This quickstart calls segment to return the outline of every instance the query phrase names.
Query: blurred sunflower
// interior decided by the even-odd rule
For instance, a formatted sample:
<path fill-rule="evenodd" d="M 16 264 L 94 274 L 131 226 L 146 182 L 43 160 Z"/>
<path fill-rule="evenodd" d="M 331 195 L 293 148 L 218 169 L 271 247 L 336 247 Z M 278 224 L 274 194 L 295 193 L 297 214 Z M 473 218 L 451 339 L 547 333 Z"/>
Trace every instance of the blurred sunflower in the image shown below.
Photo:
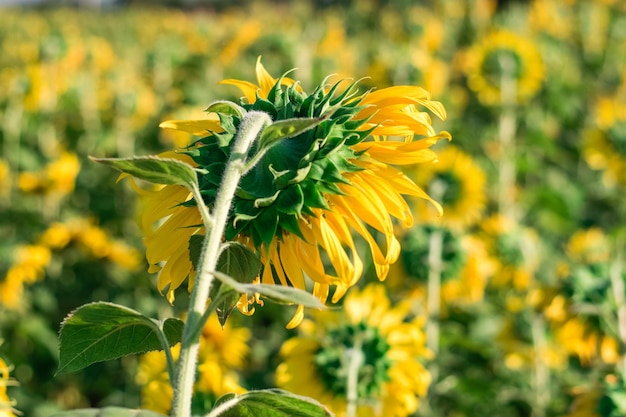
<path fill-rule="evenodd" d="M 8 164 L 4 159 L 0 159 L 0 196 L 7 194 L 10 189 L 10 183 L 11 175 L 10 168 Z"/>
<path fill-rule="evenodd" d="M 313 280 L 313 294 L 325 302 L 332 285 L 335 289 L 332 301 L 337 302 L 360 277 L 364 267 L 351 232 L 355 231 L 368 243 L 379 280 L 385 279 L 390 265 L 397 260 L 401 247 L 394 233 L 393 216 L 405 227 L 412 225 L 412 214 L 402 195 L 411 195 L 430 200 L 441 212 L 441 207 L 394 165 L 407 165 L 436 160 L 436 154 L 428 148 L 442 138 L 451 139 L 447 132 L 435 133 L 428 114 L 417 109 L 424 106 L 443 119 L 446 113 L 441 103 L 430 100 L 430 94 L 420 87 L 398 86 L 358 94 L 353 83 L 343 90 L 341 81 L 331 86 L 324 82 L 310 94 L 304 93 L 298 83 L 286 77 L 274 79 L 258 60 L 256 68 L 257 84 L 229 78 L 221 83 L 237 86 L 244 93 L 239 111 L 212 113 L 204 120 L 166 121 L 160 126 L 203 136 L 178 153 L 166 154 L 207 170 L 208 174 L 198 174 L 205 205 L 212 207 L 232 143 L 242 119 L 241 112 L 260 111 L 267 113 L 275 121 L 296 118 L 323 118 L 316 128 L 277 143 L 267 151 L 257 165 L 242 178 L 235 196 L 225 236 L 226 240 L 237 240 L 255 249 L 261 258 L 263 269 L 259 279 L 263 283 L 285 285 L 306 289 L 305 277 Z M 173 302 L 175 290 L 189 277 L 192 286 L 194 274 L 188 248 L 191 236 L 204 233 L 200 217 L 188 190 L 181 186 L 168 185 L 156 191 L 142 190 L 133 183 L 133 187 L 146 198 L 142 218 L 147 256 L 151 272 L 159 271 L 158 290 L 167 292 L 168 301 Z M 296 326 L 304 315 L 300 306 L 288 327 Z M 242 299 L 239 308 L 248 313 L 248 299 Z M 384 245 L 379 244 L 372 230 L 382 233 Z M 252 153 L 259 151 L 254 144 Z"/>
<path fill-rule="evenodd" d="M 569 240 L 565 250 L 569 263 L 566 273 L 561 281 L 563 288 L 560 293 L 566 293 L 569 297 L 555 296 L 545 310 L 545 316 L 549 319 L 554 330 L 555 337 L 567 351 L 571 355 L 577 356 L 583 365 L 587 365 L 597 358 L 608 364 L 615 364 L 619 357 L 618 345 L 612 326 L 604 324 L 606 321 L 602 314 L 604 307 L 608 311 L 614 307 L 606 302 L 611 299 L 610 266 L 611 256 L 609 239 L 600 228 L 590 228 L 575 232 Z"/>
<path fill-rule="evenodd" d="M 7 396 L 7 386 L 11 384 L 12 382 L 9 376 L 10 369 L 6 362 L 0 357 L 0 417 L 17 417 L 13 410 L 14 402 Z"/>
<path fill-rule="evenodd" d="M 246 391 L 239 383 L 237 371 L 243 368 L 249 350 L 248 341 L 250 337 L 249 329 L 240 327 L 236 328 L 231 327 L 228 321 L 223 328 L 215 315 L 207 321 L 201 336 L 196 382 L 194 388 L 193 405 L 195 414 L 205 414 L 212 406 L 216 399 L 227 393 L 236 393 L 240 394 Z M 166 414 L 170 411 L 173 393 L 167 370 L 166 358 L 164 351 L 152 351 L 141 356 L 135 382 L 141 386 L 142 408 Z M 175 360 L 179 356 L 180 344 L 171 349 Z"/>
<path fill-rule="evenodd" d="M 0 306 L 4 308 L 13 309 L 18 309 L 24 305 L 24 300 L 22 296 L 25 285 L 31 284 L 44 277 L 45 269 L 50 263 L 51 257 L 50 249 L 44 246 L 38 245 L 25 245 L 15 248 L 13 263 L 6 273 L 4 279 L 0 281 Z"/>
<path fill-rule="evenodd" d="M 621 185 L 626 185 L 626 92 L 621 96 L 600 98 L 596 103 L 595 118 L 597 128 L 588 130 L 585 135 L 583 146 L 583 154 L 586 161 L 592 169 L 603 171 L 603 180 L 606 186 Z"/>
<path fill-rule="evenodd" d="M 80 170 L 80 162 L 76 154 L 63 151 L 58 159 L 52 161 L 46 165 L 45 169 L 36 172 L 28 171 L 20 173 L 18 180 L 18 186 L 23 192 L 32 193 L 57 193 L 61 195 L 65 195 L 73 192 L 76 178 Z"/>
<path fill-rule="evenodd" d="M 486 105 L 496 105 L 502 103 L 501 92 L 502 77 L 512 78 L 516 84 L 516 95 L 512 104 L 517 103 L 522 103 L 530 99 L 540 89 L 544 75 L 544 70 L 541 55 L 535 44 L 526 37 L 504 30 L 497 30 L 485 37 L 482 42 L 472 47 L 465 57 L 464 68 L 467 75 L 469 88 L 477 94 L 479 100 Z"/>
<path fill-rule="evenodd" d="M 357 349 L 363 357 L 356 373 L 357 415 L 361 417 L 374 416 L 408 416 L 417 410 L 420 397 L 425 396 L 431 379 L 430 375 L 421 362 L 429 357 L 421 322 L 409 319 L 410 302 L 404 301 L 392 307 L 383 286 L 379 284 L 370 284 L 361 291 L 354 289 L 347 295 L 343 308 L 340 313 L 330 311 L 314 312 L 314 320 L 303 323 L 301 336 L 287 340 L 280 351 L 283 361 L 277 368 L 276 380 L 278 386 L 298 394 L 309 396 L 319 400 L 339 417 L 345 416 L 350 374 L 355 369 L 351 363 Z"/>
<path fill-rule="evenodd" d="M 456 230 L 465 230 L 480 220 L 486 203 L 486 196 L 485 192 L 486 176 L 484 172 L 476 162 L 468 155 L 456 147 L 448 146 L 439 153 L 437 163 L 425 164 L 415 170 L 412 179 L 445 207 L 445 214 L 440 217 L 434 216 L 429 207 L 422 204 L 416 205 L 417 215 L 420 222 L 435 222 Z"/>
<path fill-rule="evenodd" d="M 524 227 L 501 215 L 497 214 L 481 222 L 481 230 L 480 237 L 485 243 L 488 254 L 494 266 L 493 276 L 490 282 L 493 286 L 502 288 L 510 285 L 517 290 L 527 290 L 532 282 L 534 274 L 539 262 L 538 251 L 539 240 L 535 231 Z"/>
<path fill-rule="evenodd" d="M 462 248 L 465 253 L 466 260 L 456 279 L 451 280 L 444 282 L 441 290 L 443 299 L 448 303 L 467 304 L 477 303 L 483 299 L 486 285 L 494 269 L 494 264 L 489 258 L 483 241 L 471 235 L 466 235 L 461 238 L 461 244 Z"/>

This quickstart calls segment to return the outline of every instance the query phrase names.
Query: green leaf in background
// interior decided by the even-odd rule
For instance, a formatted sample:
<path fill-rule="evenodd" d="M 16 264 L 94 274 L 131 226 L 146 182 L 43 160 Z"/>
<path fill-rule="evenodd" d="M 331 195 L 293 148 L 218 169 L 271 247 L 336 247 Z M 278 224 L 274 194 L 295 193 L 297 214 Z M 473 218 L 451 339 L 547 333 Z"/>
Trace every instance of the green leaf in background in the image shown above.
<path fill-rule="evenodd" d="M 168 318 L 162 324 L 162 330 L 159 322 L 147 317 L 136 311 L 126 307 L 106 302 L 97 302 L 81 306 L 69 315 L 61 325 L 59 355 L 59 365 L 57 373 L 67 372 L 79 370 L 96 362 L 115 359 L 123 356 L 164 349 L 159 332 L 163 334 L 170 347 L 181 340 L 184 323 L 180 319 Z"/>
<path fill-rule="evenodd" d="M 98 158 L 90 157 L 93 161 L 111 166 L 122 172 L 152 183 L 172 185 L 183 185 L 191 189 L 198 186 L 197 182 L 196 171 L 199 171 L 186 163 L 179 160 L 168 158 L 160 158 L 156 156 L 140 156 L 142 157 L 120 158 Z"/>
<path fill-rule="evenodd" d="M 129 409 L 118 407 L 105 407 L 107 408 L 96 409 L 92 408 L 88 409 L 81 409 L 61 412 L 53 414 L 51 417 L 165 417 L 164 415 L 146 410 Z"/>
<path fill-rule="evenodd" d="M 262 131 L 259 143 L 261 149 L 267 148 L 280 140 L 291 138 L 314 128 L 327 118 L 328 116 L 321 118 L 295 118 L 277 121 L 268 126 Z"/>
<path fill-rule="evenodd" d="M 312 399 L 290 393 L 286 391 L 275 389 L 270 389 L 266 390 L 253 391 L 237 396 L 230 394 L 224 396 L 217 400 L 213 412 L 209 413 L 206 417 L 328 417 L 334 415 L 322 404 Z"/>

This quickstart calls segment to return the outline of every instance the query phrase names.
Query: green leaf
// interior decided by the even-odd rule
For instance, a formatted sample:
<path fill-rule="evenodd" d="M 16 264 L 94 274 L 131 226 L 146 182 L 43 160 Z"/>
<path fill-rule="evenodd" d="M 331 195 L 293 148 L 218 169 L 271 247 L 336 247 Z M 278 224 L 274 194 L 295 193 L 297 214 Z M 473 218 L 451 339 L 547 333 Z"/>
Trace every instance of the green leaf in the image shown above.
<path fill-rule="evenodd" d="M 314 128 L 327 118 L 328 116 L 321 118 L 294 118 L 285 120 L 281 120 L 274 122 L 263 130 L 259 142 L 260 149 L 266 148 L 272 145 L 276 142 L 280 140 L 291 138 Z"/>
<path fill-rule="evenodd" d="M 326 307 L 320 300 L 311 294 L 303 290 L 297 288 L 278 285 L 264 284 L 242 284 L 225 274 L 220 272 L 215 272 L 214 276 L 224 284 L 232 288 L 239 293 L 244 293 L 251 294 L 258 293 L 266 297 L 271 301 L 290 304 L 299 304 L 309 308 L 325 309 Z"/>
<path fill-rule="evenodd" d="M 322 404 L 310 398 L 296 395 L 283 390 L 273 389 L 253 391 L 237 396 L 233 396 L 233 394 L 228 394 L 217 401 L 213 412 L 209 413 L 206 417 L 330 417 L 334 415 Z"/>
<path fill-rule="evenodd" d="M 212 103 L 206 108 L 204 110 L 205 112 L 209 112 L 229 114 L 241 118 L 245 115 L 246 111 L 244 108 L 231 101 L 220 100 Z"/>
<path fill-rule="evenodd" d="M 243 283 L 251 283 L 257 276 L 261 268 L 261 263 L 257 255 L 248 247 L 238 242 L 231 242 L 224 243 L 222 247 L 216 268 L 220 272 L 224 273 L 233 278 L 238 282 Z"/>
<path fill-rule="evenodd" d="M 222 246 L 216 267 L 217 271 L 227 275 L 238 282 L 246 284 L 252 282 L 257 276 L 261 268 L 261 264 L 257 255 L 246 246 L 237 242 L 227 242 Z M 221 285 L 221 282 L 217 282 L 212 286 L 218 289 L 211 293 L 217 292 L 214 299 L 221 298 L 220 305 L 217 306 L 216 311 L 221 325 L 224 326 L 228 318 L 232 312 L 239 298 L 239 293 L 229 286 Z"/>
<path fill-rule="evenodd" d="M 152 411 L 144 410 L 130 409 L 119 407 L 107 407 L 99 409 L 90 408 L 88 409 L 80 409 L 56 413 L 49 417 L 167 417 L 162 414 L 156 413 Z"/>
<path fill-rule="evenodd" d="M 186 163 L 179 160 L 168 158 L 160 158 L 156 156 L 140 156 L 142 157 L 120 158 L 98 158 L 90 157 L 93 161 L 111 166 L 124 173 L 130 174 L 135 177 L 153 183 L 171 185 L 183 185 L 191 189 L 198 186 L 196 171 L 206 173 L 206 171 L 193 168 Z"/>
<path fill-rule="evenodd" d="M 57 373 L 67 372 L 79 370 L 96 362 L 115 359 L 123 356 L 165 349 L 159 336 L 160 328 L 160 322 L 147 317 L 136 311 L 126 307 L 106 302 L 97 302 L 81 306 L 69 315 L 61 325 L 59 355 L 59 366 Z M 163 321 L 163 333 L 170 347 L 181 341 L 184 323 L 180 319 L 170 318 Z"/>
<path fill-rule="evenodd" d="M 204 240 L 205 236 L 197 234 L 199 235 L 192 235 L 189 240 L 188 245 L 190 260 L 194 269 L 194 270 L 198 271 L 198 266 L 203 248 L 204 244 Z"/>

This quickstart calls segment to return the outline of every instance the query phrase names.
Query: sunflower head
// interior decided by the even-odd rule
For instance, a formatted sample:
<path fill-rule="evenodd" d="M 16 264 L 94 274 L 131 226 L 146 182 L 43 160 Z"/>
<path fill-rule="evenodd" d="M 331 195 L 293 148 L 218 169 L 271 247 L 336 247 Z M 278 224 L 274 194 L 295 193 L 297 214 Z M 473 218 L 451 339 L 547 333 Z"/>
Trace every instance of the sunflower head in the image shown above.
<path fill-rule="evenodd" d="M 323 194 L 342 194 L 339 184 L 350 184 L 349 174 L 363 169 L 352 162 L 363 153 L 350 147 L 361 142 L 369 135 L 369 130 L 364 128 L 367 118 L 358 119 L 354 117 L 365 108 L 361 106 L 362 98 L 354 97 L 356 93 L 352 85 L 337 94 L 341 81 L 326 89 L 323 83 L 309 95 L 305 94 L 300 87 L 283 76 L 264 94 L 258 92 L 254 98 L 248 97 L 241 101 L 241 113 L 217 112 L 221 130 L 196 141 L 186 152 L 197 165 L 206 169 L 208 173 L 198 178 L 207 206 L 212 206 L 217 188 L 220 183 L 233 141 L 241 127 L 242 117 L 245 112 L 256 111 L 267 113 L 272 120 L 307 119 L 324 119 L 317 127 L 266 148 L 264 156 L 242 179 L 239 185 L 226 235 L 226 240 L 233 240 L 241 234 L 251 237 L 254 246 L 268 248 L 275 236 L 288 232 L 304 238 L 298 220 L 304 215 L 315 216 L 315 209 L 331 209 Z M 258 153 L 263 145 L 259 140 L 251 150 L 252 155 Z"/>
<path fill-rule="evenodd" d="M 297 393 L 315 398 L 327 405 L 338 416 L 344 416 L 346 412 L 350 373 L 356 369 L 358 416 L 392 415 L 407 416 L 418 408 L 419 397 L 424 396 L 430 381 L 430 376 L 421 362 L 428 357 L 420 321 L 410 318 L 410 303 L 402 302 L 392 307 L 383 287 L 378 284 L 365 287 L 362 291 L 353 290 L 347 295 L 342 312 L 316 312 L 311 321 L 307 321 L 301 336 L 288 340 L 283 346 L 281 352 L 283 359 L 277 370 L 277 382 L 279 386 Z M 357 370 L 351 362 L 357 351 L 361 353 L 361 360 Z"/>
<path fill-rule="evenodd" d="M 486 174 L 482 169 L 468 154 L 453 146 L 448 146 L 439 153 L 437 163 L 423 165 L 415 168 L 411 174 L 417 184 L 425 188 L 429 195 L 441 202 L 446 209 L 443 216 L 436 216 L 431 207 L 421 204 L 416 207 L 420 222 L 433 223 L 439 223 L 457 230 L 463 230 L 474 225 L 481 219 L 486 203 Z"/>
<path fill-rule="evenodd" d="M 412 225 L 412 214 L 403 196 L 410 195 L 430 200 L 440 212 L 442 208 L 399 169 L 394 167 L 434 161 L 437 157 L 429 147 L 442 138 L 451 139 L 447 132 L 437 133 L 432 126 L 429 114 L 418 109 L 423 106 L 441 118 L 445 118 L 445 109 L 420 87 L 398 86 L 372 91 L 358 92 L 357 83 L 341 81 L 329 84 L 327 78 L 310 94 L 303 91 L 299 83 L 284 75 L 275 80 L 258 61 L 256 69 L 257 83 L 230 79 L 221 82 L 240 88 L 244 95 L 238 104 L 221 101 L 207 107 L 208 117 L 202 120 L 164 122 L 161 126 L 194 134 L 199 138 L 173 155 L 198 168 L 199 188 L 205 205 L 212 208 L 236 139 L 245 128 L 246 115 L 265 113 L 272 122 L 259 135 L 244 159 L 248 164 L 235 192 L 226 226 L 224 239 L 245 244 L 259 255 L 262 265 L 259 282 L 304 288 L 312 281 L 312 293 L 324 302 L 328 296 L 330 287 L 334 286 L 333 301 L 338 301 L 350 286 L 358 281 L 363 271 L 363 264 L 353 236 L 359 235 L 369 246 L 377 276 L 384 280 L 391 264 L 399 258 L 400 246 L 395 234 L 394 218 L 404 227 Z M 191 236 L 205 233 L 194 201 L 184 187 L 169 185 L 155 193 L 137 190 L 151 199 L 144 212 L 144 225 L 148 260 L 154 271 L 162 268 L 159 283 L 159 290 L 168 289 L 168 297 L 173 301 L 173 292 L 188 276 L 193 277 L 193 266 L 188 257 Z M 291 325 L 297 324 L 303 317 L 300 306 Z M 247 313 L 248 300 L 243 300 L 238 307 Z M 166 217 L 166 222 L 154 223 Z"/>
<path fill-rule="evenodd" d="M 504 30 L 497 30 L 486 36 L 482 42 L 474 46 L 468 53 L 465 68 L 470 89 L 477 93 L 479 100 L 486 105 L 523 103 L 532 98 L 541 86 L 544 75 L 543 62 L 538 49 L 532 41 L 518 34 Z M 507 93 L 503 94 L 502 85 L 507 80 L 514 81 L 516 88 L 509 98 Z"/>

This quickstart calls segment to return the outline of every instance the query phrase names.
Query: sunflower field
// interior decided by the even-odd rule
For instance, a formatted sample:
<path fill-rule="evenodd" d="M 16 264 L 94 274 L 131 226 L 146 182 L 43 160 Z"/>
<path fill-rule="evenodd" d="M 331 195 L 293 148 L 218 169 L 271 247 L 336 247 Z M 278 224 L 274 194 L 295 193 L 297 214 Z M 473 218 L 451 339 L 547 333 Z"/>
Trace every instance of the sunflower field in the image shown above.
<path fill-rule="evenodd" d="M 0 417 L 190 416 L 489 417 L 626 417 L 626 3 L 622 0 L 410 0 L 197 2 L 168 7 L 137 1 L 123 7 L 0 7 Z M 237 176 L 231 202 L 219 196 L 231 172 Z M 240 152 L 238 147 L 249 133 L 257 141 Z M 238 156 L 255 154 L 237 171 Z M 95 331 L 108 333 L 90 346 Z M 187 371 L 188 382 L 172 381 Z M 197 340 L 186 344 L 188 330 Z"/>

